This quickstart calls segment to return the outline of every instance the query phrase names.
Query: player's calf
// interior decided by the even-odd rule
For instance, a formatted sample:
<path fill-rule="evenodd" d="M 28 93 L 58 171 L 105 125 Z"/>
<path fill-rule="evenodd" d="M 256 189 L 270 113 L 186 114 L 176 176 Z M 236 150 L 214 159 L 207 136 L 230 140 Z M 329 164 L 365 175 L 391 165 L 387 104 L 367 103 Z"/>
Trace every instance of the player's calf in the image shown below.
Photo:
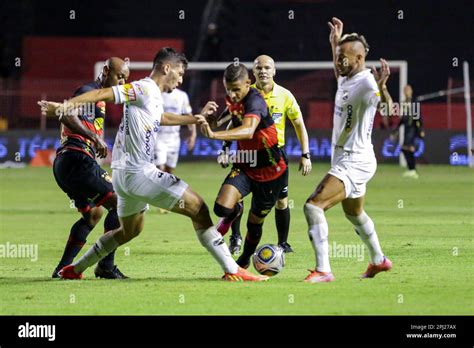
<path fill-rule="evenodd" d="M 313 204 L 308 201 L 304 207 L 304 212 L 308 225 L 308 234 L 315 253 L 316 261 L 316 267 L 315 272 L 319 272 L 323 274 L 330 274 L 331 270 L 329 260 L 328 228 L 328 226 L 323 209 Z"/>
<path fill-rule="evenodd" d="M 219 264 L 226 274 L 236 274 L 238 271 L 238 267 L 233 259 L 227 246 L 221 234 L 216 230 L 215 226 L 213 226 L 208 207 L 200 196 L 189 188 L 187 188 L 180 201 L 171 211 L 190 217 L 192 221 L 197 236 L 200 242 L 214 258 Z"/>
<path fill-rule="evenodd" d="M 384 256 L 379 242 L 374 223 L 370 217 L 363 210 L 362 213 L 356 216 L 345 214 L 346 218 L 353 224 L 355 231 L 363 242 L 367 247 L 371 264 L 376 265 L 380 264 L 384 261 Z"/>
<path fill-rule="evenodd" d="M 244 268 L 248 268 L 250 264 L 250 259 L 257 247 L 260 242 L 262 234 L 263 224 L 265 216 L 258 216 L 252 212 L 250 212 L 249 217 L 247 224 L 247 233 L 243 249 L 241 256 L 237 259 L 237 263 L 240 267 Z"/>

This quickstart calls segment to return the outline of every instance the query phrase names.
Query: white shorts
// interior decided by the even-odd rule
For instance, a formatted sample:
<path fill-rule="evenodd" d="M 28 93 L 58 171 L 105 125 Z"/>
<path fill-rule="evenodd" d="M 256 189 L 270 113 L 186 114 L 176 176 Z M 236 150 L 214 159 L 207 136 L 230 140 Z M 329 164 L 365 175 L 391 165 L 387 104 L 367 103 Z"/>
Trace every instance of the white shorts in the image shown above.
<path fill-rule="evenodd" d="M 333 151 L 331 163 L 331 168 L 328 173 L 338 178 L 344 183 L 346 198 L 358 198 L 364 196 L 366 192 L 366 185 L 376 172 L 377 164 L 375 155 L 372 149 L 362 153 L 349 152 L 337 147 L 333 147 Z"/>
<path fill-rule="evenodd" d="M 165 209 L 169 210 L 174 207 L 179 200 L 183 195 L 188 186 L 188 184 L 171 174 L 159 170 L 151 164 L 139 172 L 129 172 L 122 170 L 114 170 L 112 177 L 113 186 L 118 198 L 117 210 L 118 216 L 123 217 L 129 216 L 149 209 L 148 204 Z"/>
<path fill-rule="evenodd" d="M 179 156 L 180 144 L 180 139 L 179 135 L 172 134 L 170 135 L 164 135 L 159 136 L 156 142 L 155 151 L 154 161 L 155 165 L 160 166 L 165 165 L 170 168 L 176 168 Z"/>

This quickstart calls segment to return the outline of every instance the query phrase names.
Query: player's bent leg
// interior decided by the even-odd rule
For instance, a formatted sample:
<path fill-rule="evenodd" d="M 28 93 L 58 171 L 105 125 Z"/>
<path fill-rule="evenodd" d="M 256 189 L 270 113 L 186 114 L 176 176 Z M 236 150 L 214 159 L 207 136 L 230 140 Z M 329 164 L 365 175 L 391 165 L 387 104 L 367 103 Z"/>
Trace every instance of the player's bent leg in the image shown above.
<path fill-rule="evenodd" d="M 345 186 L 341 180 L 331 174 L 327 174 L 319 184 L 315 191 L 311 195 L 306 202 L 325 210 L 329 209 L 346 198 Z"/>
<path fill-rule="evenodd" d="M 364 196 L 357 198 L 348 198 L 342 201 L 343 209 L 346 217 L 353 225 L 356 232 L 367 247 L 368 249 L 370 261 L 369 265 L 366 271 L 362 276 L 362 278 L 373 278 L 377 273 L 390 270 L 392 268 L 392 264 L 390 260 L 384 256 L 378 238 L 373 221 L 366 213 L 364 210 Z"/>
<path fill-rule="evenodd" d="M 219 192 L 218 196 L 215 202 L 214 209 L 214 213 L 221 218 L 218 223 L 216 227 L 221 235 L 225 235 L 228 231 L 237 217 L 241 215 L 243 211 L 243 205 L 241 202 L 242 198 L 243 198 L 241 193 L 235 186 L 228 184 L 223 184 Z"/>
<path fill-rule="evenodd" d="M 94 273 L 97 278 L 112 279 L 127 279 L 128 277 L 123 274 L 118 268 L 115 264 L 115 250 L 114 250 L 105 257 L 99 261 L 94 271 Z M 121 226 L 117 212 L 117 195 L 111 191 L 111 194 L 107 195 L 107 198 L 100 203 L 105 208 L 106 208 L 108 212 L 104 220 L 104 233 L 115 230 L 120 229 Z"/>
<path fill-rule="evenodd" d="M 181 197 L 175 205 L 175 206 L 171 208 L 171 211 L 191 218 L 195 229 L 203 229 L 208 228 L 213 225 L 209 212 L 208 208 L 203 199 L 195 192 L 188 186 Z"/>
<path fill-rule="evenodd" d="M 82 272 L 105 257 L 111 252 L 115 250 L 118 246 L 124 244 L 138 235 L 143 228 L 144 222 L 143 211 L 126 217 L 120 218 L 121 222 L 121 228 L 106 233 L 100 237 L 97 241 L 77 262 L 65 267 L 61 271 L 61 278 L 66 279 L 82 279 Z"/>
<path fill-rule="evenodd" d="M 337 178 L 328 173 L 323 179 L 314 192 L 308 199 L 304 207 L 304 211 L 308 226 L 308 234 L 314 250 L 316 258 L 316 265 L 315 270 L 310 273 L 305 279 L 306 282 L 318 283 L 334 281 L 335 279 L 331 271 L 329 260 L 328 226 L 324 211 L 330 208 L 344 199 L 346 194 L 344 184 Z"/>
<path fill-rule="evenodd" d="M 232 232 L 229 240 L 230 242 L 229 248 L 231 252 L 232 255 L 239 255 L 241 250 L 242 244 L 242 238 L 240 230 L 240 227 L 244 209 L 244 204 L 243 200 L 238 201 L 242 206 L 242 213 L 237 216 L 232 223 L 231 228 L 231 232 Z"/>
<path fill-rule="evenodd" d="M 61 269 L 67 265 L 71 264 L 82 248 L 85 244 L 88 236 L 92 230 L 100 220 L 102 216 L 102 208 L 91 208 L 84 212 L 81 217 L 71 228 L 70 234 L 61 259 L 59 263 L 53 272 L 52 278 L 59 278 L 60 276 L 58 273 Z"/>
<path fill-rule="evenodd" d="M 256 276 L 247 271 L 240 268 L 233 259 L 223 237 L 212 224 L 212 221 L 210 216 L 208 207 L 200 196 L 188 187 L 179 201 L 172 210 L 173 212 L 187 216 L 191 218 L 194 227 L 198 238 L 200 242 L 208 251 L 219 264 L 225 273 L 223 279 L 231 281 L 260 281 L 268 279 L 268 277 Z"/>
<path fill-rule="evenodd" d="M 247 225 L 247 232 L 242 253 L 236 262 L 240 267 L 244 268 L 248 268 L 250 264 L 250 259 L 257 247 L 260 242 L 262 234 L 263 226 L 264 221 L 266 216 L 259 216 L 250 210 Z"/>

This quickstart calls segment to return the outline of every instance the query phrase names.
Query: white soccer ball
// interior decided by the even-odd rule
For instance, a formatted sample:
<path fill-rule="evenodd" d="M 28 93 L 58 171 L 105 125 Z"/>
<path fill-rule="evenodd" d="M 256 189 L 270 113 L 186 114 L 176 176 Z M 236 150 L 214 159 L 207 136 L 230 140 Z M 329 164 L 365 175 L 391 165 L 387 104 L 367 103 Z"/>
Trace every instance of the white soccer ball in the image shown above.
<path fill-rule="evenodd" d="M 252 262 L 254 267 L 257 272 L 263 275 L 269 276 L 273 276 L 277 274 L 282 270 L 285 265 L 285 256 L 282 248 L 276 245 L 270 244 L 266 244 L 259 247 L 253 255 Z"/>

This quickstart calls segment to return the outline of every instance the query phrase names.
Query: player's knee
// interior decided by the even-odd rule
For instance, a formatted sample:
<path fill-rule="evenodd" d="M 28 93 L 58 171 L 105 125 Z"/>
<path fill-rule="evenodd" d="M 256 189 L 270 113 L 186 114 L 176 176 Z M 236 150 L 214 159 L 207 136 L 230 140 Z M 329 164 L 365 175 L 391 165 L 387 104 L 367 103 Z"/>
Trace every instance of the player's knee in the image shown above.
<path fill-rule="evenodd" d="M 323 211 L 327 210 L 328 205 L 325 201 L 320 199 L 318 195 L 313 195 L 307 199 L 305 205 L 306 207 L 306 204 L 310 204 L 311 205 L 319 208 L 323 210 Z"/>
<path fill-rule="evenodd" d="M 219 217 L 225 217 L 229 216 L 233 212 L 233 208 L 227 208 L 223 206 L 216 202 L 214 205 L 214 213 Z"/>
<path fill-rule="evenodd" d="M 210 219 L 210 215 L 208 206 L 207 205 L 204 201 L 202 201 L 199 208 L 198 209 L 196 215 L 195 213 L 196 220 L 202 222 L 202 221 Z"/>
<path fill-rule="evenodd" d="M 248 218 L 248 223 L 255 224 L 263 224 L 264 221 L 266 216 L 268 215 L 268 212 L 266 212 L 262 214 L 262 212 L 251 211 Z"/>
<path fill-rule="evenodd" d="M 275 205 L 275 208 L 278 210 L 283 210 L 287 208 L 288 206 L 288 199 L 286 196 L 285 198 L 279 199 L 277 201 Z"/>
<path fill-rule="evenodd" d="M 138 226 L 132 229 L 130 229 L 124 230 L 126 229 L 120 229 L 122 230 L 116 234 L 121 237 L 117 238 L 118 241 L 121 245 L 126 243 L 135 238 L 141 233 L 142 229 L 140 226 Z"/>
<path fill-rule="evenodd" d="M 98 208 L 93 208 L 88 211 L 88 212 L 83 214 L 83 217 L 87 224 L 92 227 L 96 226 L 102 217 L 103 213 L 102 209 Z"/>

